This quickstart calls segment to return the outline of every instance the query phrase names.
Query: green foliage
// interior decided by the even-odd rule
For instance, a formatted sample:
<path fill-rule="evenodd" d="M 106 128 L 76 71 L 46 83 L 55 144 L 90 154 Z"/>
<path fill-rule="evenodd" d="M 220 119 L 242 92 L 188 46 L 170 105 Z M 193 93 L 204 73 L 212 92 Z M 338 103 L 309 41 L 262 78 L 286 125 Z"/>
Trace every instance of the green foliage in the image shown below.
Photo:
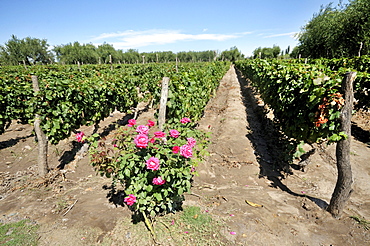
<path fill-rule="evenodd" d="M 202 117 L 204 109 L 210 98 L 214 95 L 220 80 L 226 72 L 229 67 L 229 63 L 223 62 L 218 62 L 214 63 L 206 63 L 180 67 L 178 73 L 174 73 L 170 78 L 171 79 L 169 89 L 168 101 L 167 106 L 168 108 L 166 116 L 169 124 L 177 121 L 183 117 L 191 117 L 194 121 L 198 121 Z M 158 93 L 156 98 L 159 102 L 160 94 Z"/>
<path fill-rule="evenodd" d="M 277 58 L 281 51 L 280 47 L 275 45 L 271 48 L 266 48 L 268 47 L 262 48 L 260 47 L 254 50 L 253 53 L 253 58 L 259 58 L 264 59 Z M 288 54 L 289 52 L 289 47 L 287 50 Z"/>
<path fill-rule="evenodd" d="M 223 51 L 221 54 L 219 59 L 223 60 L 224 61 L 229 61 L 234 62 L 238 60 L 240 60 L 244 58 L 244 55 L 238 50 L 239 49 L 235 46 L 227 50 Z"/>
<path fill-rule="evenodd" d="M 28 37 L 23 39 L 19 39 L 14 35 L 12 35 L 11 39 L 2 46 L 0 46 L 0 65 L 17 65 L 25 63 L 26 65 L 37 64 L 42 63 L 43 64 L 52 63 L 53 56 L 48 49 L 49 45 L 47 44 L 47 40 L 44 39 L 42 40 L 35 38 Z"/>
<path fill-rule="evenodd" d="M 347 72 L 353 71 L 357 72 L 356 78 L 354 82 L 354 98 L 357 100 L 354 106 L 355 110 L 362 109 L 366 109 L 370 108 L 370 56 L 365 56 L 349 58 L 338 58 L 328 59 L 324 58 L 316 59 L 307 59 L 306 61 L 311 64 L 316 65 L 325 66 L 337 73 L 343 74 Z M 302 63 L 304 59 L 291 60 L 288 62 L 295 63 Z"/>
<path fill-rule="evenodd" d="M 125 201 L 134 211 L 154 217 L 159 213 L 168 212 L 172 212 L 178 210 L 183 198 L 184 193 L 190 191 L 192 178 L 195 173 L 195 168 L 202 159 L 206 153 L 205 150 L 207 144 L 207 140 L 204 133 L 192 128 L 190 123 L 179 123 L 168 126 L 165 136 L 158 136 L 158 131 L 153 133 L 154 129 L 151 132 L 137 133 L 138 129 L 145 127 L 148 131 L 149 127 L 143 125 L 135 126 L 132 125 L 121 127 L 114 137 L 112 142 L 101 140 L 97 142 L 92 142 L 92 146 L 90 149 L 91 163 L 100 174 L 112 178 L 114 183 L 119 182 L 123 184 L 125 188 L 124 192 L 128 198 L 129 194 L 137 199 L 133 203 Z M 144 135 L 148 137 L 144 145 L 138 144 L 137 138 Z M 159 161 L 158 166 L 151 167 L 148 163 L 152 158 L 156 158 Z M 193 155 L 191 156 L 181 150 L 184 146 L 189 147 Z M 169 133 L 174 129 L 179 132 L 179 136 L 174 136 Z M 192 145 L 189 138 L 196 139 L 196 146 Z M 164 182 L 159 184 L 154 181 L 159 178 Z M 174 148 L 179 148 L 176 152 Z"/>
<path fill-rule="evenodd" d="M 370 51 L 370 2 L 366 0 L 353 0 L 347 5 L 340 5 L 336 8 L 330 4 L 320 9 L 319 13 L 315 14 L 308 24 L 303 27 L 299 37 L 300 44 L 298 48 L 300 54 L 304 57 L 319 58 L 321 57 L 330 58 L 349 57 L 358 56 L 359 54 L 368 55 Z"/>
<path fill-rule="evenodd" d="M 5 110 L 0 112 L 0 135 L 13 119 L 25 123 L 32 123 L 36 113 L 41 116 L 42 128 L 48 137 L 49 141 L 54 144 L 70 136 L 73 131 L 83 125 L 97 123 L 107 117 L 116 109 L 121 112 L 126 112 L 137 106 L 139 101 L 154 102 L 155 108 L 159 103 L 162 77 L 167 76 L 171 78 L 167 115 L 169 122 L 178 120 L 185 116 L 198 120 L 202 116 L 204 107 L 216 89 L 220 80 L 229 67 L 229 63 L 223 62 L 216 62 L 212 63 L 196 63 L 179 65 L 177 73 L 174 64 L 151 64 L 115 65 L 113 70 L 107 65 L 63 66 L 59 65 L 35 66 L 27 70 L 21 66 L 0 68 L 0 107 Z M 32 87 L 31 74 L 37 75 L 40 86 L 40 92 L 34 93 Z M 139 94 L 144 96 L 139 99 Z"/>
<path fill-rule="evenodd" d="M 241 71 L 251 79 L 252 85 L 258 89 L 264 102 L 274 111 L 274 120 L 282 130 L 287 137 L 292 140 L 295 146 L 301 141 L 312 143 L 325 139 L 335 142 L 346 137 L 340 131 L 339 118 L 340 114 L 340 110 L 344 102 L 342 96 L 338 91 L 343 76 L 330 70 L 326 66 L 320 65 L 297 64 L 276 60 L 264 60 L 257 59 L 238 62 L 235 64 Z"/>
<path fill-rule="evenodd" d="M 28 220 L 23 220 L 16 222 L 12 223 L 2 224 L 0 226 L 0 244 L 6 246 L 13 246 L 24 245 L 33 246 L 37 245 L 38 236 L 37 234 L 38 226 L 33 224 Z"/>

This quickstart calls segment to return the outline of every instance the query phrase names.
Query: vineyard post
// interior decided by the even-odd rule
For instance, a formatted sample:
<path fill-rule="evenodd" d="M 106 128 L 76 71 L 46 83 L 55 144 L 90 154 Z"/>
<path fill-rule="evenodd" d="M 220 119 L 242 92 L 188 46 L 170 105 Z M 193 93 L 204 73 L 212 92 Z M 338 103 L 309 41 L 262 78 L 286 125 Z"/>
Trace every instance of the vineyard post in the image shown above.
<path fill-rule="evenodd" d="M 113 71 L 113 64 L 112 59 L 112 55 L 109 55 L 109 60 L 111 68 L 111 71 Z"/>
<path fill-rule="evenodd" d="M 363 46 L 363 41 L 362 43 L 361 41 L 360 46 L 358 53 L 358 57 L 362 56 L 361 55 L 361 50 Z"/>
<path fill-rule="evenodd" d="M 171 80 L 167 77 L 163 77 L 162 82 L 161 96 L 160 101 L 160 105 L 158 119 L 158 125 L 161 131 L 163 131 L 163 126 L 165 122 L 166 108 L 168 93 L 169 80 Z"/>
<path fill-rule="evenodd" d="M 45 134 L 42 130 L 40 124 L 41 122 L 39 114 L 35 114 L 34 127 L 38 142 L 38 171 L 40 176 L 45 176 L 48 172 L 48 164 L 47 159 L 48 147 L 48 143 L 47 138 Z M 32 74 L 31 80 L 32 78 L 33 89 L 36 93 L 40 91 L 37 76 L 33 75 Z"/>
<path fill-rule="evenodd" d="M 340 121 L 341 127 L 341 131 L 347 135 L 347 139 L 342 139 L 337 143 L 336 150 L 336 159 L 338 172 L 338 176 L 336 185 L 330 201 L 330 203 L 327 209 L 335 218 L 339 218 L 343 210 L 344 206 L 346 202 L 349 198 L 352 192 L 351 186 L 353 182 L 352 178 L 352 174 L 350 160 L 351 127 L 351 121 L 353 105 L 353 82 L 356 76 L 356 72 L 348 72 L 345 76 L 342 82 L 342 86 L 343 98 L 345 99 L 345 103 L 341 111 Z"/>

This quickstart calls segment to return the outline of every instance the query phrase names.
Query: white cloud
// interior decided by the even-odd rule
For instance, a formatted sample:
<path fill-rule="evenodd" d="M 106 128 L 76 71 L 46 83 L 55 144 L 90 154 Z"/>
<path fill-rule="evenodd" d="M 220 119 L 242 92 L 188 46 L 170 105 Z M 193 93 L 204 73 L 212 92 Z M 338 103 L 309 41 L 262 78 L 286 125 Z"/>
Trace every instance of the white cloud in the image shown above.
<path fill-rule="evenodd" d="M 297 33 L 298 32 L 290 32 L 290 33 L 274 34 L 275 35 L 264 36 L 264 38 L 280 37 L 283 36 L 289 36 L 293 38 L 294 38 Z"/>
<path fill-rule="evenodd" d="M 224 41 L 230 39 L 234 39 L 250 33 L 247 32 L 231 34 L 186 34 L 181 32 L 177 30 L 162 30 L 152 29 L 154 30 L 139 31 L 129 30 L 122 32 L 108 33 L 104 33 L 92 39 L 95 42 L 106 42 L 111 44 L 117 49 L 125 49 L 142 47 L 152 45 L 159 45 L 178 42 L 179 41 L 198 41 L 202 40 L 217 41 Z"/>

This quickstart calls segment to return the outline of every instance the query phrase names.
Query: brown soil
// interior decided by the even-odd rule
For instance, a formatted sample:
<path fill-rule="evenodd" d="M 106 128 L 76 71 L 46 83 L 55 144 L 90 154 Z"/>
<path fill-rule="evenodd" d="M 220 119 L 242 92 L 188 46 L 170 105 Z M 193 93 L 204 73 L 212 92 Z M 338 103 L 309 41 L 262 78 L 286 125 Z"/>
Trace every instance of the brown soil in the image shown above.
<path fill-rule="evenodd" d="M 335 162 L 335 145 L 321 147 L 311 156 L 309 164 L 303 170 L 295 170 L 289 175 L 283 175 L 277 172 L 276 163 L 281 147 L 276 140 L 276 133 L 268 119 L 264 118 L 262 113 L 264 106 L 244 79 L 231 68 L 223 78 L 215 96 L 208 104 L 204 116 L 199 123 L 199 128 L 212 132 L 209 149 L 210 155 L 197 169 L 199 176 L 194 178 L 192 195 L 186 195 L 185 205 L 196 205 L 201 207 L 204 213 L 208 213 L 224 223 L 219 227 L 224 245 L 370 245 L 370 233 L 350 216 L 370 220 L 370 168 L 368 159 L 370 155 L 370 118 L 368 113 L 360 112 L 353 117 L 353 130 L 351 158 L 354 183 L 351 198 L 347 203 L 340 219 L 335 219 L 324 209 L 330 201 L 337 177 Z M 110 197 L 110 180 L 96 175 L 88 160 L 88 156 L 80 151 L 85 148 L 75 141 L 73 136 L 63 141 L 56 146 L 49 146 L 49 162 L 52 169 L 47 178 L 37 178 L 37 148 L 31 126 L 14 123 L 0 138 L 0 222 L 6 222 L 29 218 L 40 224 L 39 245 L 118 245 L 125 241 L 127 245 L 137 245 L 123 238 L 129 237 L 120 224 L 123 218 L 131 218 L 131 212 L 122 203 L 123 198 L 118 196 Z M 126 121 L 125 115 L 117 112 L 100 124 L 99 133 L 108 134 L 114 130 L 112 123 Z M 150 110 L 141 112 L 138 119 L 139 123 L 151 118 L 153 114 Z M 93 127 L 82 127 L 87 135 L 92 133 Z M 263 206 L 253 208 L 246 200 Z M 58 166 L 63 168 L 60 172 Z"/>

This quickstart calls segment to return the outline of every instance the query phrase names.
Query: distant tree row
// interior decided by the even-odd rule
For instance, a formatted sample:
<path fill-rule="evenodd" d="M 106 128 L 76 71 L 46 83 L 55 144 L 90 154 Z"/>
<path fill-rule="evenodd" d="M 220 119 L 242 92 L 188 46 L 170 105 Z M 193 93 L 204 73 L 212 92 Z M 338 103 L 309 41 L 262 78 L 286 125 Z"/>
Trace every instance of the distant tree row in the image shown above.
<path fill-rule="evenodd" d="M 42 40 L 28 37 L 23 39 L 19 39 L 13 34 L 11 39 L 2 46 L 0 46 L 0 65 L 15 65 L 22 64 L 26 65 L 43 64 L 58 62 L 64 64 L 96 64 L 119 63 L 144 63 L 155 62 L 159 63 L 176 61 L 176 59 L 180 62 L 205 62 L 217 60 L 224 60 L 235 61 L 244 58 L 243 54 L 236 47 L 232 47 L 230 50 L 226 50 L 220 53 L 212 50 L 204 51 L 193 51 L 173 53 L 172 51 L 150 52 L 139 53 L 138 50 L 130 49 L 125 52 L 121 50 L 117 50 L 110 44 L 105 43 L 97 46 L 90 44 L 81 44 L 78 42 L 55 46 L 52 50 L 48 48 L 50 47 L 45 39 Z"/>
<path fill-rule="evenodd" d="M 254 59 L 258 58 L 265 59 L 272 58 L 276 58 L 280 55 L 281 51 L 280 47 L 275 45 L 271 48 L 266 47 L 262 48 L 260 47 L 254 50 L 253 53 L 253 57 Z"/>
<path fill-rule="evenodd" d="M 323 57 L 327 58 L 350 57 L 370 54 L 370 0 L 350 0 L 349 4 L 345 5 L 341 4 L 334 8 L 331 3 L 325 7 L 322 6 L 319 13 L 314 14 L 313 18 L 304 26 L 298 36 L 299 44 L 294 51 L 295 54 L 299 54 L 303 57 L 318 58 Z"/>

